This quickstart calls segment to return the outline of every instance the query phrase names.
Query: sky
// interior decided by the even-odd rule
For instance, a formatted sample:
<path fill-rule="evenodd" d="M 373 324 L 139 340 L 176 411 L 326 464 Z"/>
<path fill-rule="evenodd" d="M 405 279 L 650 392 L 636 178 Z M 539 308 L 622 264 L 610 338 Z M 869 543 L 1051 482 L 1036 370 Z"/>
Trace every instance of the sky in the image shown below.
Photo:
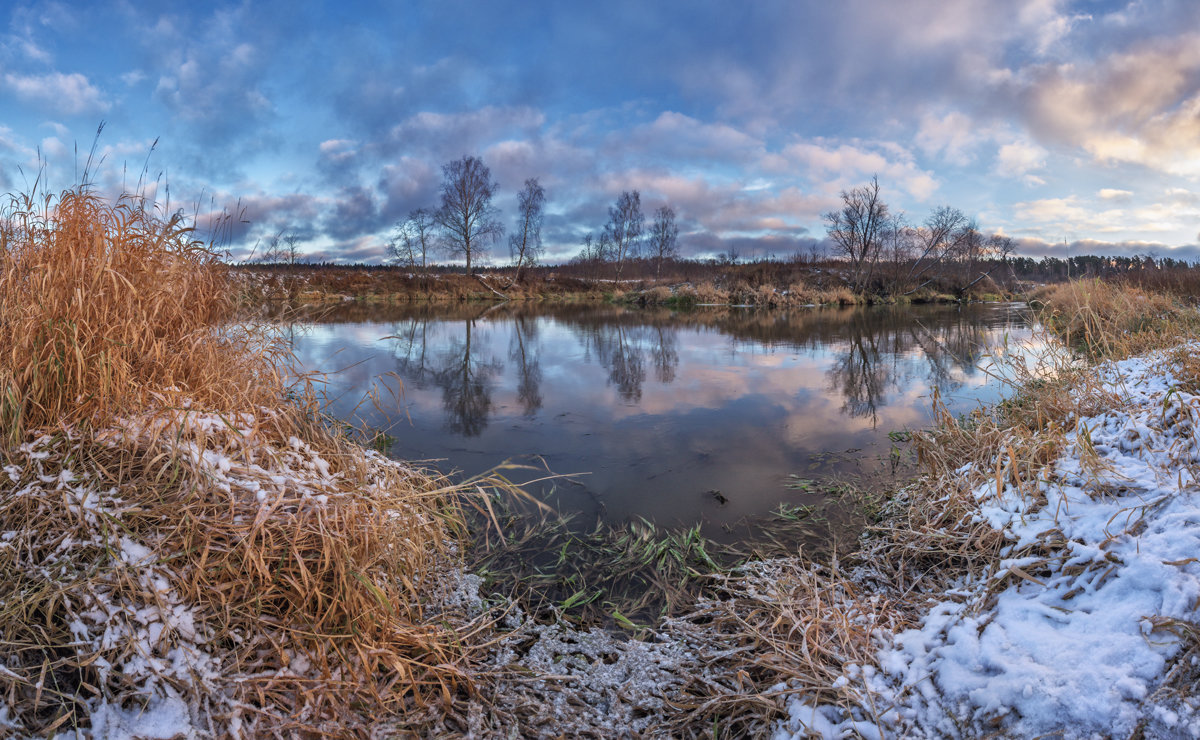
<path fill-rule="evenodd" d="M 547 192 L 546 259 L 552 263 L 576 256 L 585 233 L 600 231 L 619 193 L 638 189 L 645 213 L 668 204 L 679 214 L 681 254 L 705 258 L 733 250 L 744 258 L 809 254 L 826 243 L 823 213 L 839 206 L 841 192 L 878 178 L 884 201 L 917 225 L 941 204 L 960 208 L 986 231 L 1008 234 L 1026 255 L 1144 254 L 1200 260 L 1200 4 L 1194 0 L 839 0 L 533 2 L 267 2 L 8 2 L 0 17 L 0 192 L 27 191 L 39 174 L 52 191 L 76 185 L 95 141 L 92 181 L 107 194 L 139 189 L 165 210 L 185 209 L 204 228 L 218 212 L 238 214 L 221 241 L 233 260 L 254 257 L 273 233 L 295 233 L 310 260 L 380 262 L 395 224 L 415 208 L 437 206 L 443 164 L 469 154 L 483 158 L 499 187 L 495 202 L 508 229 L 516 223 L 516 195 L 527 178 L 537 177 Z M 508 262 L 506 241 L 490 250 L 494 265 Z"/>

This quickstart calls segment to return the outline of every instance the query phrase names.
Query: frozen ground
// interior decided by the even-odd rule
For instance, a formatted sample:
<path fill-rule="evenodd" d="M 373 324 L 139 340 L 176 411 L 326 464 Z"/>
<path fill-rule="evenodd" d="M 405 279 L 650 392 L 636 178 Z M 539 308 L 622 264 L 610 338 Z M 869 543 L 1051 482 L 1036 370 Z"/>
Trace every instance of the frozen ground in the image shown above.
<path fill-rule="evenodd" d="M 1010 484 L 1002 452 L 991 482 L 975 489 L 980 516 L 1011 542 L 998 566 L 932 604 L 917 628 L 894 635 L 881 635 L 876 665 L 848 666 L 839 682 L 857 696 L 858 707 L 815 706 L 792 699 L 787 720 L 778 725 L 776 740 L 810 737 L 975 737 L 988 734 L 1006 737 L 1128 737 L 1139 731 L 1146 737 L 1200 737 L 1200 694 L 1173 690 L 1165 684 L 1195 685 L 1196 653 L 1183 653 L 1182 634 L 1195 634 L 1200 593 L 1200 437 L 1196 436 L 1200 397 L 1181 391 L 1165 354 L 1107 364 L 1099 369 L 1105 389 L 1123 399 L 1119 406 L 1096 416 L 1077 419 L 1064 452 L 1035 485 L 1040 495 L 1022 495 Z"/>

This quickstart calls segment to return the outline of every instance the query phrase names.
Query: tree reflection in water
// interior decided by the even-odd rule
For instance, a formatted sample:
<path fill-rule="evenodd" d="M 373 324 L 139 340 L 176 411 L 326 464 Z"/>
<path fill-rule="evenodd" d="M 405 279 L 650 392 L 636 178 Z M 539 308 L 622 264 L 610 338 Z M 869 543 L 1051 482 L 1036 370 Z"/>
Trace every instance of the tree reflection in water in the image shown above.
<path fill-rule="evenodd" d="M 977 321 L 961 313 L 928 327 L 903 309 L 872 314 L 855 312 L 845 324 L 846 335 L 828 375 L 830 390 L 843 398 L 842 411 L 852 418 L 870 418 L 873 427 L 877 425 L 879 408 L 886 405 L 888 391 L 920 385 L 925 388 L 936 388 L 945 396 L 961 387 L 964 379 L 978 373 L 978 363 L 986 347 L 987 329 Z M 903 359 L 917 352 L 924 361 L 925 372 L 918 374 Z"/>
<path fill-rule="evenodd" d="M 464 324 L 464 340 L 455 340 L 441 356 L 441 360 L 433 375 L 435 384 L 441 388 L 447 428 L 451 431 L 467 437 L 478 436 L 487 426 L 489 413 L 492 409 L 491 387 L 494 377 L 503 370 L 503 365 L 495 358 L 485 361 L 480 356 L 480 350 L 472 351 L 472 336 L 473 320 L 467 320 Z"/>
<path fill-rule="evenodd" d="M 676 313 L 666 310 L 631 310 L 613 306 L 501 307 L 483 308 L 464 306 L 408 307 L 390 335 L 397 371 L 413 389 L 435 386 L 441 390 L 446 428 L 464 436 L 477 436 L 484 430 L 494 409 L 492 391 L 505 366 L 492 355 L 493 344 L 477 342 L 472 333 L 480 327 L 509 327 L 507 356 L 512 365 L 517 404 L 525 418 L 534 418 L 547 402 L 541 329 L 548 321 L 566 329 L 578 341 L 583 364 L 596 363 L 607 372 L 606 382 L 626 404 L 640 404 L 649 372 L 663 386 L 675 382 L 680 369 L 680 332 L 726 335 L 732 357 L 742 352 L 772 352 L 779 348 L 801 351 L 817 350 L 828 359 L 823 369 L 826 391 L 840 400 L 841 413 L 852 418 L 865 418 L 875 427 L 892 394 L 935 387 L 946 397 L 974 376 L 990 335 L 999 328 L 1024 326 L 1024 320 L 981 307 L 937 307 L 917 311 L 903 307 L 867 309 L 825 309 L 794 311 L 748 311 L 722 310 Z"/>
<path fill-rule="evenodd" d="M 493 406 L 491 393 L 495 378 L 503 371 L 503 364 L 495 358 L 483 359 L 488 346 L 473 345 L 472 333 L 478 317 L 463 318 L 461 335 L 451 339 L 444 349 L 431 354 L 428 339 L 429 315 L 412 317 L 404 326 L 396 327 L 391 337 L 399 375 L 416 388 L 424 388 L 431 384 L 441 389 L 446 428 L 453 433 L 468 437 L 478 436 L 486 429 Z"/>
<path fill-rule="evenodd" d="M 593 358 L 608 371 L 608 383 L 615 388 L 620 398 L 627 402 L 636 403 L 641 400 L 647 371 L 647 360 L 653 366 L 655 377 L 660 383 L 667 384 L 674 382 L 679 361 L 677 327 L 657 316 L 659 320 L 653 323 L 632 323 L 628 321 L 579 322 L 572 325 L 585 348 L 585 357 L 589 362 Z M 646 314 L 641 320 L 649 319 L 654 314 Z"/>
<path fill-rule="evenodd" d="M 538 322 L 536 318 L 524 315 L 519 315 L 513 319 L 513 331 L 510 343 L 509 358 L 517 364 L 518 381 L 517 386 L 517 397 L 522 407 L 523 415 L 532 418 L 542 406 L 543 400 L 540 389 L 542 374 L 540 363 L 540 351 L 537 334 Z"/>

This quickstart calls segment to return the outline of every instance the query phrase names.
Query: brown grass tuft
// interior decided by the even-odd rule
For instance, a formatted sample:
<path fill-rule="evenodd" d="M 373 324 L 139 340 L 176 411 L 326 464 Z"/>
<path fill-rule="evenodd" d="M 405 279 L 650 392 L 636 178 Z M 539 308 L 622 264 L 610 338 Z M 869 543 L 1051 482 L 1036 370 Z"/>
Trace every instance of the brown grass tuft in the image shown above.
<path fill-rule="evenodd" d="M 158 219 L 133 197 L 110 203 L 83 189 L 51 199 L 13 198 L 0 226 L 0 386 L 3 390 L 0 508 L 0 689 L 16 731 L 45 734 L 88 725 L 100 737 L 116 712 L 131 717 L 175 701 L 195 727 L 217 736 L 239 732 L 257 736 L 295 733 L 360 734 L 389 711 L 447 699 L 468 682 L 460 638 L 443 619 L 428 613 L 434 576 L 454 544 L 456 488 L 348 443 L 308 403 L 290 405 L 279 353 L 266 335 L 230 326 L 234 303 L 225 270 L 178 217 Z"/>
<path fill-rule="evenodd" d="M 149 406 L 153 393 L 175 392 L 209 408 L 244 409 L 274 402 L 280 386 L 269 352 L 253 336 L 220 328 L 235 308 L 223 265 L 195 239 L 179 215 L 161 220 L 137 198 L 125 197 L 114 204 L 87 190 L 70 190 L 55 199 L 12 196 L 0 217 L 0 243 L 4 244 L 0 273 L 0 412 L 6 430 L 19 436 L 22 430 L 85 421 L 102 424 L 119 414 Z"/>
<path fill-rule="evenodd" d="M 1085 351 L 1094 357 L 1107 357 L 1119 359 L 1176 344 L 1180 335 L 1196 327 L 1196 314 L 1165 294 L 1147 292 L 1137 288 L 1096 280 L 1080 280 L 1057 285 L 1040 293 L 1033 304 L 1042 308 L 1040 318 L 1043 324 L 1062 339 L 1068 346 Z"/>

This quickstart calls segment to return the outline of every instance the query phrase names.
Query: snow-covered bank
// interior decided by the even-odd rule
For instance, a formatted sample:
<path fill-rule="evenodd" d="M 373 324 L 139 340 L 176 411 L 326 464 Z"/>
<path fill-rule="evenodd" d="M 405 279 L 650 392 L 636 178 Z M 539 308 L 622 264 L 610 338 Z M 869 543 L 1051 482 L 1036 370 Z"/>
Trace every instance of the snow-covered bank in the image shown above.
<path fill-rule="evenodd" d="M 316 432 L 316 443 L 279 413 L 225 415 L 179 410 L 125 421 L 87 436 L 70 429 L 40 436 L 9 451 L 0 478 L 0 695 L 0 737 L 193 738 L 270 735 L 286 728 L 298 732 L 359 732 L 379 719 L 375 714 L 354 715 L 352 704 L 395 709 L 408 681 L 455 683 L 454 631 L 412 621 L 427 606 L 413 595 L 431 593 L 444 533 L 432 506 L 439 483 L 397 462 Z M 386 681 L 396 694 L 379 699 L 376 681 Z"/>
<path fill-rule="evenodd" d="M 846 664 L 837 684 L 856 706 L 817 705 L 792 697 L 787 720 L 778 725 L 777 738 L 865 736 L 869 737 L 1092 736 L 1200 737 L 1200 695 L 1178 687 L 1196 685 L 1200 595 L 1200 402 L 1195 379 L 1180 367 L 1183 357 L 1200 352 L 1200 344 L 1096 367 L 1100 390 L 1119 400 L 1102 412 L 1075 419 L 1059 457 L 1033 480 L 1023 480 L 1011 448 L 999 447 L 985 472 L 964 467 L 958 473 L 986 472 L 988 481 L 975 486 L 976 520 L 1001 532 L 1007 544 L 992 568 L 964 579 L 955 589 L 930 600 L 917 627 L 895 634 L 879 632 L 875 665 Z"/>

